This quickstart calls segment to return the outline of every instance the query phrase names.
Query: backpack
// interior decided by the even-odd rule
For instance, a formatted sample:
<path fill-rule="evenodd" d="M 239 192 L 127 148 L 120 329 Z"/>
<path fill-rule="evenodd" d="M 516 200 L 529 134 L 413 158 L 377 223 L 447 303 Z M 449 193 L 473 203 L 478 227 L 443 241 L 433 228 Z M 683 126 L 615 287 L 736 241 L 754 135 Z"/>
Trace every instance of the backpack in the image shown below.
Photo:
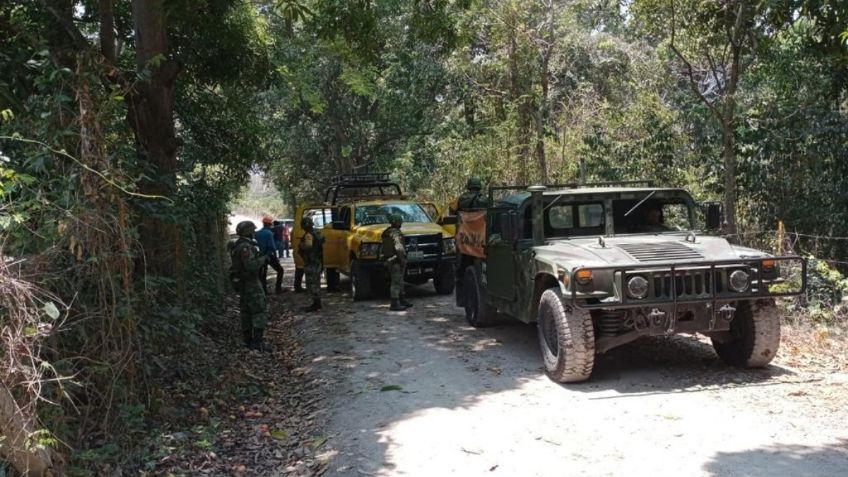
<path fill-rule="evenodd" d="M 230 254 L 231 261 L 228 273 L 230 284 L 234 292 L 241 293 L 243 290 L 242 270 L 240 266 L 240 262 L 235 255 L 238 239 L 230 241 L 227 245 L 227 248 Z"/>

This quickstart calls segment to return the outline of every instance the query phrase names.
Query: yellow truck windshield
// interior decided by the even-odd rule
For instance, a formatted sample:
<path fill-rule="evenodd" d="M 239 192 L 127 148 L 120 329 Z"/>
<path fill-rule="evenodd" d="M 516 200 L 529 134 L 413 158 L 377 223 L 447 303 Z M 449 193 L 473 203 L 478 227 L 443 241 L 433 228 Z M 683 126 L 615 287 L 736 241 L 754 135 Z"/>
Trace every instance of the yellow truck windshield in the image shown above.
<path fill-rule="evenodd" d="M 355 213 L 355 225 L 388 224 L 390 215 L 397 214 L 401 216 L 404 222 L 411 222 L 430 223 L 433 221 L 420 205 L 409 203 L 387 203 L 383 204 L 357 206 Z"/>

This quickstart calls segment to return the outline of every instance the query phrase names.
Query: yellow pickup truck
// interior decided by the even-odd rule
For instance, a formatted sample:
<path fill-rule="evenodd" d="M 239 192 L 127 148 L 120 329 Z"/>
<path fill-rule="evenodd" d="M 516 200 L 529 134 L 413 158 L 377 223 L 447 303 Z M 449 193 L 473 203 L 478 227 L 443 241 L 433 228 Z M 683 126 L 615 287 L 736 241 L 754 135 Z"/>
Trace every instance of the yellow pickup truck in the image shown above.
<path fill-rule="evenodd" d="M 389 226 L 388 217 L 392 214 L 399 214 L 405 219 L 401 229 L 404 234 L 408 261 L 405 279 L 407 283 L 421 285 L 432 279 L 436 293 L 451 294 L 455 285 L 454 267 L 456 252 L 454 236 L 437 223 L 438 209 L 432 204 L 406 199 L 397 184 L 389 181 L 387 174 L 357 174 L 337 177 L 331 187 L 326 190 L 324 203 L 301 206 L 297 208 L 292 236 L 293 247 L 296 251 L 304 232 L 300 225 L 302 217 L 312 217 L 316 228 L 324 238 L 323 254 L 328 288 L 336 288 L 341 273 L 350 277 L 353 300 L 367 299 L 388 289 L 388 277 L 380 258 L 382 232 Z M 302 268 L 302 259 L 295 253 L 295 267 Z"/>

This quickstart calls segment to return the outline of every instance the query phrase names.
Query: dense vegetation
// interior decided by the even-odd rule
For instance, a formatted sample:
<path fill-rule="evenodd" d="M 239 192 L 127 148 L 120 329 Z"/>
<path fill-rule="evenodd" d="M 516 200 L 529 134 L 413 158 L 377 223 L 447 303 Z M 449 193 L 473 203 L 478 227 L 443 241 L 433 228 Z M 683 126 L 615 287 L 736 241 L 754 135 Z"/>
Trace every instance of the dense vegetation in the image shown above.
<path fill-rule="evenodd" d="M 202 343 L 205 317 L 222 306 L 225 216 L 253 169 L 262 169 L 277 183 L 289 205 L 314 198 L 331 174 L 368 168 L 390 171 L 411 193 L 446 204 L 472 172 L 491 184 L 651 178 L 692 190 L 700 199 L 723 198 L 728 205 L 730 232 L 739 240 L 771 238 L 779 220 L 800 240 L 793 246 L 838 266 L 848 261 L 848 163 L 845 146 L 848 142 L 848 2 L 832 0 L 579 0 L 571 2 L 504 0 L 9 0 L 0 4 L 0 218 L 3 256 L 0 309 L 4 361 L 0 366 L 0 404 L 19 413 L 21 422 L 2 423 L 7 437 L 15 426 L 26 431 L 19 454 L 0 442 L 5 459 L 15 462 L 44 462 L 52 451 L 70 454 L 70 467 L 85 467 L 91 455 L 113 456 L 144 420 L 161 403 L 156 377 L 180 364 L 179 355 Z"/>

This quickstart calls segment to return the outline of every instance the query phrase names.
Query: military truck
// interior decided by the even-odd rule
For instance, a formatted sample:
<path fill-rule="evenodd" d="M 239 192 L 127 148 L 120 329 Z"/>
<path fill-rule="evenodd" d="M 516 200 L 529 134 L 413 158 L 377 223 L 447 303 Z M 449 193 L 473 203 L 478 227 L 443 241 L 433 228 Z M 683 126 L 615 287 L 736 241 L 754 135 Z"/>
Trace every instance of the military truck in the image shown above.
<path fill-rule="evenodd" d="M 489 189 L 491 208 L 460 212 L 457 239 L 459 249 L 456 304 L 464 308 L 467 321 L 475 327 L 486 327 L 505 318 L 537 323 L 538 337 L 546 373 L 557 382 L 579 382 L 591 377 L 595 356 L 644 336 L 663 336 L 679 333 L 700 333 L 709 337 L 718 356 L 728 364 L 741 367 L 763 367 L 771 361 L 779 348 L 780 322 L 774 299 L 803 293 L 806 283 L 806 262 L 798 256 L 774 256 L 766 252 L 729 243 L 727 239 L 702 233 L 700 229 L 717 232 L 722 224 L 722 207 L 718 201 L 699 205 L 687 191 L 676 188 L 658 188 L 647 181 L 496 188 Z"/>
<path fill-rule="evenodd" d="M 387 289 L 388 277 L 379 256 L 381 251 L 381 234 L 389 225 L 389 215 L 397 213 L 405 220 L 402 226 L 408 261 L 405 277 L 407 283 L 421 285 L 432 279 L 435 291 L 440 294 L 451 294 L 455 290 L 454 269 L 456 249 L 453 235 L 437 224 L 438 210 L 434 204 L 411 200 L 402 194 L 401 188 L 384 173 L 338 175 L 327 189 L 322 203 L 297 207 L 292 239 L 295 251 L 304 233 L 299 223 L 302 217 L 312 217 L 316 228 L 324 238 L 323 256 L 328 288 L 336 288 L 341 273 L 349 276 L 351 281 L 351 294 L 354 300 L 365 300 Z M 302 261 L 296 253 L 295 267 L 302 267 Z"/>

